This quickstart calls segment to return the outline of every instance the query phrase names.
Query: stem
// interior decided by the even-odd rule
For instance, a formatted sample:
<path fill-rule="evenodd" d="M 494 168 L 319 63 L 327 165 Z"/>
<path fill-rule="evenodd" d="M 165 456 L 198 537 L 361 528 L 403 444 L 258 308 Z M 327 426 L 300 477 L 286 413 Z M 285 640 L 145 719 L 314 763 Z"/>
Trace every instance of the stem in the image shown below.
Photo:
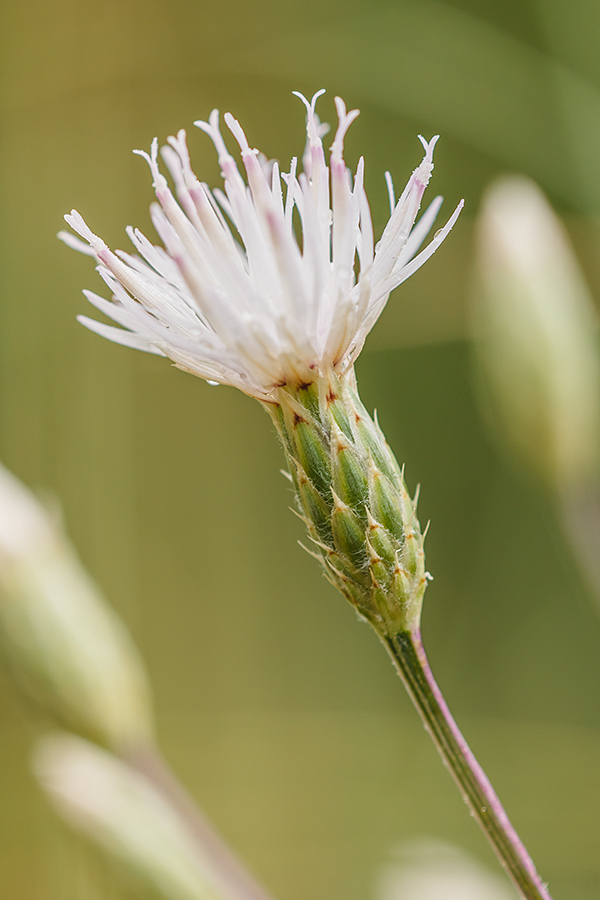
<path fill-rule="evenodd" d="M 206 818 L 176 778 L 156 747 L 147 745 L 129 750 L 124 756 L 127 762 L 144 775 L 163 796 L 177 813 L 195 843 L 204 864 L 210 865 L 215 883 L 221 888 L 226 900 L 271 900 L 271 896 L 258 883 L 242 864 Z"/>
<path fill-rule="evenodd" d="M 453 776 L 465 802 L 486 836 L 500 861 L 522 896 L 528 900 L 551 900 L 547 887 L 542 882 L 529 855 L 517 834 L 489 780 L 470 749 L 452 716 L 431 671 L 418 629 L 413 632 L 405 631 L 392 635 L 384 635 L 382 639 L 411 698 L 445 765 Z"/>

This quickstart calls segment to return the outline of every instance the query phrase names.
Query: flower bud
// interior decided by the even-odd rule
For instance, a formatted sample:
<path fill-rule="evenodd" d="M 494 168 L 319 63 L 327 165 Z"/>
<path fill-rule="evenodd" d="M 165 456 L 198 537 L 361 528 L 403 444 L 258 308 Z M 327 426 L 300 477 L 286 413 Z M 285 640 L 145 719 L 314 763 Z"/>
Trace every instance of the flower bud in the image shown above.
<path fill-rule="evenodd" d="M 563 491 L 578 487 L 597 470 L 600 447 L 600 358 L 598 352 L 598 321 L 590 295 L 562 224 L 537 186 L 526 178 L 509 178 L 492 185 L 484 200 L 477 235 L 477 281 L 473 294 L 473 324 L 478 365 L 487 409 L 514 451 L 554 488 Z"/>
<path fill-rule="evenodd" d="M 25 689 L 63 724 L 112 747 L 123 747 L 147 741 L 152 730 L 148 688 L 142 664 L 131 638 L 117 616 L 104 602 L 98 590 L 79 562 L 73 549 L 49 514 L 15 477 L 0 466 L 0 628 L 17 676 Z"/>
<path fill-rule="evenodd" d="M 424 566 L 423 541 L 414 503 L 408 495 L 401 471 L 378 426 L 369 416 L 357 395 L 351 373 L 341 377 L 330 374 L 307 388 L 279 388 L 277 404 L 265 404 L 279 432 L 297 494 L 298 505 L 327 577 L 380 633 L 388 635 L 418 627 L 423 596 L 427 581 Z"/>

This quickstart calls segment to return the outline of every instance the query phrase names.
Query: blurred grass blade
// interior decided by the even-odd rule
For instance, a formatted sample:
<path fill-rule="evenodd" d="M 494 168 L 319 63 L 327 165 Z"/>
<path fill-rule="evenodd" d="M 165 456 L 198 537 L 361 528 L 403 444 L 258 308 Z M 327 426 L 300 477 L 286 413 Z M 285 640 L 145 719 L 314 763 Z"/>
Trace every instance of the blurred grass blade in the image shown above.
<path fill-rule="evenodd" d="M 149 692 L 142 661 L 122 622 L 103 601 L 98 590 L 78 560 L 73 548 L 49 513 L 11 473 L 0 466 L 0 623 L 3 639 L 18 677 L 25 689 L 64 724 L 109 746 L 120 748 L 148 742 L 152 732 Z"/>
<path fill-rule="evenodd" d="M 211 883 L 219 886 L 217 894 L 231 900 L 268 900 L 267 896 L 205 819 L 169 770 L 153 742 L 149 689 L 141 660 L 123 624 L 107 605 L 79 563 L 72 548 L 51 516 L 13 475 L 0 466 L 0 631 L 17 675 L 25 690 L 58 720 L 79 733 L 110 746 L 129 763 L 129 767 L 73 737 L 47 745 L 55 749 L 39 758 L 55 762 L 66 789 L 83 771 L 91 772 L 89 802 L 100 818 L 100 795 L 91 789 L 106 783 L 114 808 L 125 803 L 120 841 L 136 844 L 136 815 L 127 816 L 128 783 L 147 786 L 169 811 L 169 816 L 202 861 L 203 871 L 211 871 Z M 205 890 L 200 894 L 184 894 L 180 896 L 208 896 Z M 118 801 L 119 785 L 123 788 L 123 797 Z M 134 829 L 126 838 L 127 827 Z"/>
<path fill-rule="evenodd" d="M 485 414 L 503 445 L 511 448 L 514 457 L 535 472 L 556 499 L 565 535 L 600 603 L 600 355 L 597 312 L 563 227 L 536 184 L 526 179 L 513 177 L 495 183 L 485 196 L 478 226 L 476 279 L 472 307 L 476 357 Z"/>
<path fill-rule="evenodd" d="M 395 855 L 397 859 L 386 866 L 381 875 L 377 900 L 513 900 L 517 896 L 503 880 L 479 864 L 459 847 L 437 840 L 429 839 L 402 845 Z"/>
<path fill-rule="evenodd" d="M 473 292 L 473 326 L 478 369 L 489 403 L 487 408 L 508 445 L 554 490 L 564 494 L 595 477 L 600 456 L 600 359 L 598 353 L 598 323 L 592 300 L 562 225 L 535 184 L 527 179 L 514 177 L 495 182 L 484 198 L 477 234 L 476 285 Z"/>
<path fill-rule="evenodd" d="M 43 739 L 37 748 L 34 759 L 34 770 L 42 786 L 63 818 L 98 844 L 109 856 L 123 864 L 134 876 L 167 900 L 221 900 L 222 896 L 210 874 L 210 862 L 204 859 L 175 811 L 147 779 L 111 754 L 80 738 L 67 734 L 58 734 Z"/>

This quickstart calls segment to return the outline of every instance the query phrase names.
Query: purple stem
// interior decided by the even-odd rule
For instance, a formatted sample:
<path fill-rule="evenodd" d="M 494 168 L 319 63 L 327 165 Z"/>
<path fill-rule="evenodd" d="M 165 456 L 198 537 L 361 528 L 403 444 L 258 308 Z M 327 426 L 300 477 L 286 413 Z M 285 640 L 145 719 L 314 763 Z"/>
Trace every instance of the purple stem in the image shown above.
<path fill-rule="evenodd" d="M 383 641 L 410 696 L 443 760 L 453 777 L 466 803 L 488 839 L 498 858 L 525 900 L 551 900 L 547 887 L 541 880 L 531 859 L 508 817 L 488 778 L 474 756 L 451 714 L 431 671 L 422 642 L 420 630 L 383 636 Z"/>

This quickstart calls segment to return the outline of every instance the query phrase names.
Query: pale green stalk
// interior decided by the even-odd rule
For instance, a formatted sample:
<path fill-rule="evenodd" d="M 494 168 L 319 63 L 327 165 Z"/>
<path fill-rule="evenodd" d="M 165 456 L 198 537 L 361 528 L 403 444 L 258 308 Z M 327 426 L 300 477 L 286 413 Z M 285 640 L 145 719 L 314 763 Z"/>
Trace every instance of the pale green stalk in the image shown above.
<path fill-rule="evenodd" d="M 279 388 L 276 403 L 266 404 L 283 444 L 300 514 L 308 529 L 313 554 L 322 562 L 327 577 L 375 630 L 387 650 L 425 726 L 472 813 L 522 897 L 532 900 L 550 900 L 549 894 L 492 787 L 457 726 L 432 675 L 421 640 L 420 613 L 427 580 L 422 535 L 416 511 L 416 501 L 409 497 L 402 473 L 377 423 L 373 421 L 360 401 L 352 373 L 341 378 L 332 373 L 307 386 Z"/>
<path fill-rule="evenodd" d="M 36 756 L 36 772 L 60 812 L 104 849 L 117 858 L 169 900 L 269 900 L 268 895 L 245 870 L 170 772 L 155 744 L 149 685 L 141 657 L 123 623 L 112 611 L 80 563 L 71 544 L 54 518 L 17 479 L 0 466 L 0 634 L 21 687 L 58 723 L 78 733 L 45 740 Z M 81 737 L 88 738 L 113 750 L 110 754 Z"/>
<path fill-rule="evenodd" d="M 60 525 L 29 491 L 9 472 L 0 465 L 0 638 L 20 685 L 61 725 L 117 750 L 152 740 L 153 727 L 149 686 L 142 660 L 125 626 L 104 600 L 98 588 L 83 567 Z"/>
<path fill-rule="evenodd" d="M 37 747 L 34 762 L 36 775 L 58 811 L 70 823 L 89 837 L 137 878 L 169 900 L 225 900 L 227 896 L 213 875 L 210 857 L 199 853 L 197 844 L 174 808 L 147 778 L 112 754 L 81 738 L 64 734 L 45 738 Z"/>
<path fill-rule="evenodd" d="M 508 451 L 518 464 L 527 468 L 553 497 L 564 535 L 600 607 L 600 340 L 598 311 L 564 226 L 537 185 L 523 176 L 499 179 L 485 193 L 476 233 L 476 274 L 471 307 L 478 391 L 486 417 L 501 448 Z"/>

